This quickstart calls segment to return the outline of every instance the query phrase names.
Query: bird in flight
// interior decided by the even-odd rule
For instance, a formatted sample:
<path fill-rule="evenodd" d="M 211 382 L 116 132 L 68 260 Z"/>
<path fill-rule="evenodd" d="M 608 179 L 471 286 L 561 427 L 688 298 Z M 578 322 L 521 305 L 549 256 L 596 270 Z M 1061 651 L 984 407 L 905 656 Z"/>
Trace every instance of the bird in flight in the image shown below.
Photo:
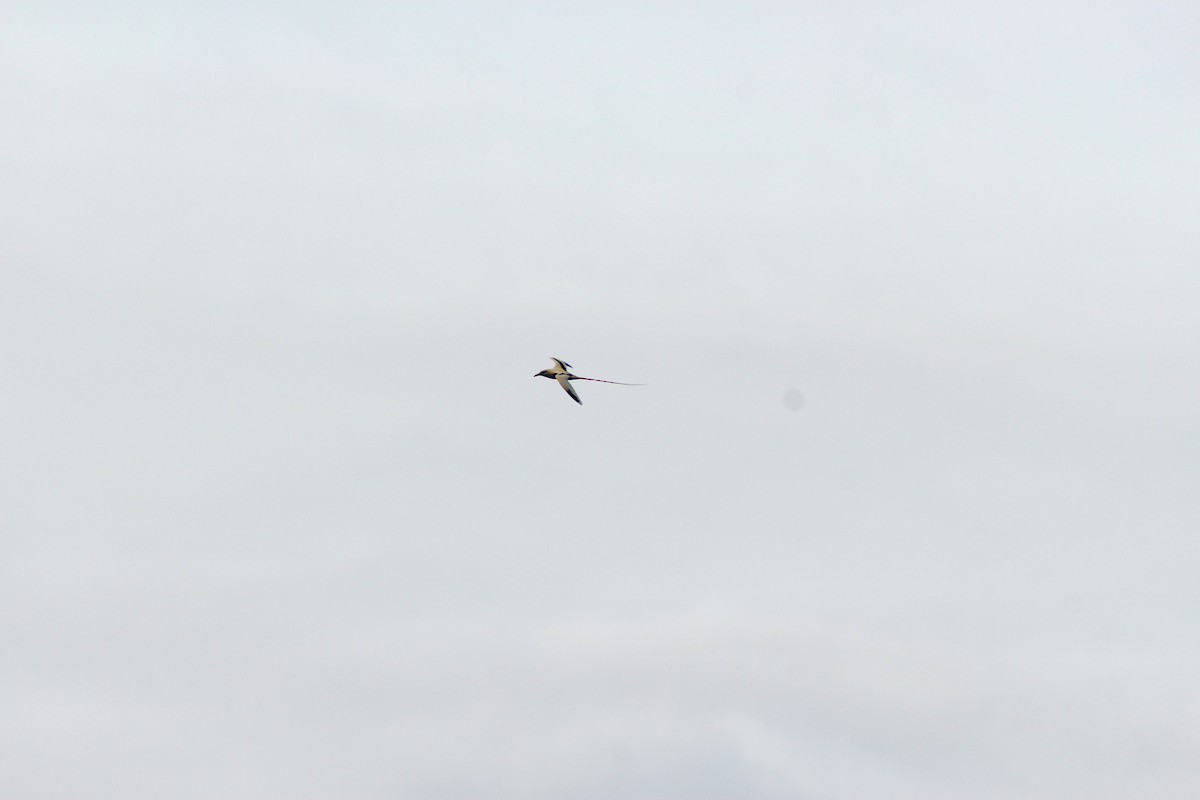
<path fill-rule="evenodd" d="M 535 378 L 539 376 L 556 380 L 559 384 L 576 403 L 583 404 L 575 390 L 569 382 L 573 380 L 584 380 L 623 385 L 646 385 L 642 384 L 625 383 L 600 379 L 577 376 L 569 372 L 571 365 L 560 359 L 551 357 L 555 366 L 535 374 Z"/>

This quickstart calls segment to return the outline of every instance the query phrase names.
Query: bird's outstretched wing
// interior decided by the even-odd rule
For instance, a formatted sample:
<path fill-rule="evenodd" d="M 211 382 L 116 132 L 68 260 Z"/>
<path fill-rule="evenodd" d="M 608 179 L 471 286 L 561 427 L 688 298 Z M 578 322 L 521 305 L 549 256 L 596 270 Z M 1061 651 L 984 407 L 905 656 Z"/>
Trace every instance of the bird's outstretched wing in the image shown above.
<path fill-rule="evenodd" d="M 555 357 L 551 357 L 551 360 L 555 362 L 559 369 L 563 371 L 566 371 L 572 367 L 564 361 Z"/>
<path fill-rule="evenodd" d="M 564 373 L 557 376 L 556 380 L 568 394 L 576 402 L 582 406 L 582 402 L 574 388 L 570 383 L 567 375 Z"/>

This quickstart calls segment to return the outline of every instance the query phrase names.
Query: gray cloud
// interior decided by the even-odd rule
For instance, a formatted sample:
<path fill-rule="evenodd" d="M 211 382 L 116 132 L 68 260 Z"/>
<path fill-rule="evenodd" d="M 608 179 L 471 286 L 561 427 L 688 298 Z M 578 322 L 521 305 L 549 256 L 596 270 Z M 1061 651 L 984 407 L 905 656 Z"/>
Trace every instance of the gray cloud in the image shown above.
<path fill-rule="evenodd" d="M 739 6 L 452 7 L 208 5 L 200 11 L 130 3 L 19 10 L 0 36 L 8 60 L 3 298 L 4 572 L 4 797 L 1038 798 L 1195 796 L 1200 642 L 1196 637 L 1197 397 L 1195 82 L 1194 13 L 1118 3 L 1028 9 Z M 585 374 L 649 386 L 581 385 L 582 408 L 533 375 L 554 354 Z"/>

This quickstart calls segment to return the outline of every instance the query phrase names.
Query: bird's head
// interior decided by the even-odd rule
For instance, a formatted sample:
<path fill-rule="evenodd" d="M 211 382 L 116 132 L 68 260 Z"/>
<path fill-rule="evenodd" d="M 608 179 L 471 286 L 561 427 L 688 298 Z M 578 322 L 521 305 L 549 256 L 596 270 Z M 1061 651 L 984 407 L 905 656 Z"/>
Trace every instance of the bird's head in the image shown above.
<path fill-rule="evenodd" d="M 551 372 L 551 371 L 547 369 L 535 374 L 534 377 L 540 377 L 554 378 L 555 376 Z"/>

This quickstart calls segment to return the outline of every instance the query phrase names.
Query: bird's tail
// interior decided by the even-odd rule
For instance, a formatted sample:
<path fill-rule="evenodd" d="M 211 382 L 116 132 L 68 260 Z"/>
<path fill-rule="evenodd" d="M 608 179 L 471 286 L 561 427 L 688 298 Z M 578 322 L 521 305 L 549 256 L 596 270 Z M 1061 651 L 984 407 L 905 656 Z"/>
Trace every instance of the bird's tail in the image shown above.
<path fill-rule="evenodd" d="M 631 386 L 643 386 L 649 384 L 639 383 L 629 383 L 579 376 L 571 376 L 575 379 L 586 380 L 598 382 L 603 382 L 613 384 Z"/>

